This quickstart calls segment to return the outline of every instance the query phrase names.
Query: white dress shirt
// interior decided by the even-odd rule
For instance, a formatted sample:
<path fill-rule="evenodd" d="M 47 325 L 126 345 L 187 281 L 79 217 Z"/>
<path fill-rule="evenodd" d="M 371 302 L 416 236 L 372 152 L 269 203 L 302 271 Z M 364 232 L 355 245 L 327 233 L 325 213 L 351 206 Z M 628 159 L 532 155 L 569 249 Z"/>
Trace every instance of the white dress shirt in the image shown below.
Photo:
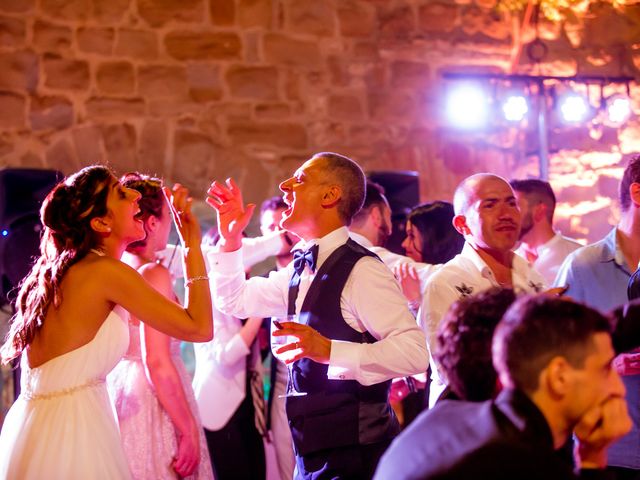
<path fill-rule="evenodd" d="M 553 284 L 560 267 L 569 254 L 575 250 L 583 246 L 575 240 L 564 236 L 557 231 L 554 236 L 545 243 L 537 248 L 537 259 L 531 264 L 534 269 L 543 276 L 547 285 Z M 526 253 L 522 244 L 515 252 L 522 257 L 526 259 Z"/>
<path fill-rule="evenodd" d="M 243 263 L 245 269 L 250 268 L 254 265 L 270 257 L 278 254 L 282 248 L 281 231 L 275 231 L 262 236 L 251 238 L 243 238 L 242 242 L 244 250 Z M 184 278 L 184 272 L 182 264 L 182 246 L 170 245 L 160 252 L 158 256 L 163 259 L 163 263 L 169 270 L 173 279 Z M 210 267 L 207 261 L 208 257 L 208 253 L 214 251 L 217 247 L 202 243 L 201 248 L 205 259 L 207 271 L 209 271 Z"/>
<path fill-rule="evenodd" d="M 406 263 L 410 264 L 417 272 L 420 284 L 420 292 L 423 293 L 426 287 L 427 281 L 433 273 L 440 269 L 441 265 L 434 265 L 415 261 L 411 258 L 407 256 L 394 253 L 383 247 L 375 246 L 365 237 L 355 232 L 350 231 L 349 236 L 355 241 L 374 253 L 391 269 L 401 264 Z"/>
<path fill-rule="evenodd" d="M 419 373 L 427 368 L 428 358 L 424 335 L 413 318 L 398 284 L 390 270 L 382 263 L 371 257 L 364 257 L 357 262 L 349 276 L 341 295 L 341 309 L 343 317 L 347 324 L 359 332 L 367 331 L 379 341 L 369 344 L 332 340 L 328 379 L 355 380 L 364 385 L 379 383 L 395 377 Z M 221 311 L 238 317 L 265 316 L 283 317 L 287 315 L 288 285 L 293 272 L 293 265 L 271 273 L 268 278 L 254 277 L 246 281 L 242 267 L 242 248 L 234 252 L 213 252 L 208 255 L 212 270 L 214 298 L 216 305 Z M 348 240 L 349 233 L 346 227 L 342 227 L 321 238 L 308 243 L 300 242 L 294 249 L 315 244 L 319 247 L 317 266 L 318 270 L 330 255 Z M 306 267 L 301 277 L 299 292 L 296 302 L 296 312 L 300 311 L 302 304 L 315 275 Z"/>
<path fill-rule="evenodd" d="M 202 343 L 194 343 L 195 362 L 196 366 L 192 385 L 203 426 L 209 430 L 216 431 L 224 427 L 240 405 L 246 394 L 246 382 L 247 356 L 252 352 L 239 333 L 242 327 L 242 321 L 237 318 L 224 314 L 214 309 L 214 337 L 211 341 Z M 257 361 L 254 368 L 260 368 Z"/>
<path fill-rule="evenodd" d="M 418 318 L 418 323 L 425 333 L 427 339 L 430 355 L 430 363 L 432 371 L 432 380 L 429 401 L 430 407 L 434 404 L 444 389 L 445 383 L 439 371 L 439 366 L 434 360 L 432 354 L 435 350 L 437 344 L 436 340 L 439 327 L 444 315 L 455 301 L 495 287 L 500 287 L 492 271 L 470 244 L 465 243 L 461 253 L 442 266 L 440 270 L 431 276 L 427 284 Z M 535 293 L 545 289 L 546 285 L 542 276 L 538 273 L 522 258 L 514 254 L 512 265 L 512 279 L 513 289 L 517 292 L 528 292 Z"/>

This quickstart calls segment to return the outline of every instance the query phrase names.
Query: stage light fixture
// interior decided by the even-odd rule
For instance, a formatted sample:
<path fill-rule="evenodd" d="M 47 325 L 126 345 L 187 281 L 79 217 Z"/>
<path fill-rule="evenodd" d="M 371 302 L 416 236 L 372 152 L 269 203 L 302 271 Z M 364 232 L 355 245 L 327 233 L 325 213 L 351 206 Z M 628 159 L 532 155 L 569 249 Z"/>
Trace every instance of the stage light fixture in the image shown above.
<path fill-rule="evenodd" d="M 1 230 L 0 234 L 4 237 L 8 236 L 9 232 L 7 229 L 2 229 L 4 230 Z"/>
<path fill-rule="evenodd" d="M 560 99 L 560 111 L 564 122 L 571 123 L 578 123 L 587 120 L 591 112 L 591 108 L 587 99 L 585 96 L 575 93 L 569 93 Z"/>
<path fill-rule="evenodd" d="M 468 84 L 461 84 L 450 90 L 447 99 L 447 115 L 449 120 L 453 126 L 464 129 L 476 129 L 485 125 L 487 121 L 489 112 L 489 97 L 483 88 L 476 84 L 470 83 Z"/>
<path fill-rule="evenodd" d="M 502 109 L 505 119 L 510 122 L 520 122 L 525 118 L 529 110 L 527 99 L 521 95 L 510 95 L 502 105 Z"/>
<path fill-rule="evenodd" d="M 612 125 L 617 126 L 621 125 L 627 121 L 631 115 L 631 103 L 629 97 L 619 94 L 617 94 L 610 97 L 606 100 L 606 107 L 607 119 Z"/>

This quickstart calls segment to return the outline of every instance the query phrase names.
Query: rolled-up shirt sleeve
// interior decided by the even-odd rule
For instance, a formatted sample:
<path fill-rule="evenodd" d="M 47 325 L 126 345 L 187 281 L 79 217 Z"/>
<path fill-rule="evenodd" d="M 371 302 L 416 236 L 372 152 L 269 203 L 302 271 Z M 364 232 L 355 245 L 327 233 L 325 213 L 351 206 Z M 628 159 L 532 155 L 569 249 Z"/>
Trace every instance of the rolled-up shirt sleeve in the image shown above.
<path fill-rule="evenodd" d="M 341 299 L 342 314 L 346 322 L 358 331 L 368 331 L 378 342 L 366 344 L 332 340 L 330 362 L 327 376 L 331 379 L 355 380 L 364 385 L 369 385 L 382 382 L 392 378 L 416 374 L 426 371 L 428 363 L 428 356 L 424 334 L 418 326 L 408 307 L 399 285 L 390 270 L 382 262 L 366 256 L 357 262 L 344 288 Z"/>

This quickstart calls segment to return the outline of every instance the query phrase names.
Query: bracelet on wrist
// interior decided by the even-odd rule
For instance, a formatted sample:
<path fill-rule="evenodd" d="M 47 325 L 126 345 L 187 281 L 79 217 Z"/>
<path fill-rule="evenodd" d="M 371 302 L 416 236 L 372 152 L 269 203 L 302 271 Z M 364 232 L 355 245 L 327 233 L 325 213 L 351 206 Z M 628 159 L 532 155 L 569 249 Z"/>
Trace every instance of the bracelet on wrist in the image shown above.
<path fill-rule="evenodd" d="M 188 287 L 193 283 L 199 281 L 208 281 L 209 279 L 208 275 L 200 275 L 202 276 L 197 276 L 189 278 L 185 278 L 185 286 Z"/>

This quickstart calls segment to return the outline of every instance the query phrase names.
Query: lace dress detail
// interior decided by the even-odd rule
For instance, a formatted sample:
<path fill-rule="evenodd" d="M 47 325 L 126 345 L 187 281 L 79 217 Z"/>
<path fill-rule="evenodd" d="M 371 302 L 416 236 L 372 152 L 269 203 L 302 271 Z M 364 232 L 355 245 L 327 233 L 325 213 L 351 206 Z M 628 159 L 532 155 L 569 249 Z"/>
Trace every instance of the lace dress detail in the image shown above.
<path fill-rule="evenodd" d="M 108 388 L 114 401 L 119 421 L 122 440 L 131 471 L 134 479 L 174 479 L 178 478 L 171 465 L 177 449 L 176 432 L 171 419 L 159 403 L 152 386 L 147 378 L 142 358 L 140 336 L 140 327 L 130 324 L 129 329 L 131 339 L 129 348 L 124 357 L 107 378 Z M 189 376 L 180 355 L 180 341 L 172 339 L 170 346 L 171 357 L 181 379 L 184 391 L 195 419 L 200 425 L 200 420 Z M 200 461 L 197 471 L 188 479 L 212 479 L 213 475 L 204 432 L 200 427 Z"/>
<path fill-rule="evenodd" d="M 92 340 L 79 348 L 54 358 L 36 368 L 29 368 L 26 354 L 21 357 L 21 394 L 9 411 L 0 434 L 0 478 L 15 479 L 115 479 L 119 480 L 131 478 L 121 444 L 116 420 L 105 384 L 106 374 L 118 363 L 128 344 L 128 330 L 126 324 L 115 312 L 111 312 L 107 317 Z"/>

